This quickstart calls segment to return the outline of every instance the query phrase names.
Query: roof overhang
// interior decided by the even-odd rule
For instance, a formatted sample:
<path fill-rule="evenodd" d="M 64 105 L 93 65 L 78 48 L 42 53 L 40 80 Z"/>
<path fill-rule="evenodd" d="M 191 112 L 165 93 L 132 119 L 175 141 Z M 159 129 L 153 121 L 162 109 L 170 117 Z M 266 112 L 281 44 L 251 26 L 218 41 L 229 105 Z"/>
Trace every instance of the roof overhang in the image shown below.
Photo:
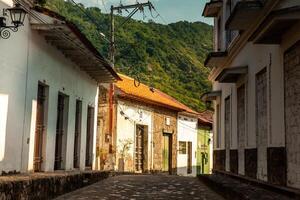
<path fill-rule="evenodd" d="M 222 71 L 217 77 L 215 80 L 221 83 L 236 83 L 240 77 L 248 73 L 248 67 L 246 66 L 242 67 L 239 67 L 227 68 Z"/>
<path fill-rule="evenodd" d="M 223 1 L 221 0 L 211 0 L 211 1 L 205 4 L 205 7 L 203 11 L 202 16 L 207 17 L 217 17 L 222 7 Z"/>
<path fill-rule="evenodd" d="M 204 64 L 206 67 L 210 67 L 210 68 L 222 66 L 227 56 L 227 51 L 223 52 L 210 52 L 207 57 L 204 63 Z"/>
<path fill-rule="evenodd" d="M 230 16 L 226 22 L 225 27 L 228 30 L 246 30 L 249 26 L 253 20 L 259 13 L 262 9 L 263 7 L 263 3 L 259 0 L 254 0 L 256 1 L 250 0 L 243 0 L 245 1 L 241 1 L 237 2 Z"/>
<path fill-rule="evenodd" d="M 201 96 L 201 100 L 205 102 L 212 101 L 216 100 L 218 96 L 219 97 L 220 97 L 222 93 L 221 91 L 213 91 L 205 93 Z"/>
<path fill-rule="evenodd" d="M 102 57 L 102 56 L 98 51 L 86 37 L 80 31 L 75 25 L 70 22 L 66 21 L 63 17 L 51 11 L 44 8 L 36 7 L 34 9 L 43 21 L 31 18 L 31 28 L 37 31 L 45 38 L 46 42 L 56 47 L 63 54 L 69 59 L 75 63 L 80 69 L 84 71 L 92 78 L 98 82 L 104 83 L 107 82 L 111 82 L 122 79 L 118 75 L 114 70 L 108 61 Z"/>
<path fill-rule="evenodd" d="M 298 22 L 300 21 L 300 6 L 295 6 L 297 7 L 293 7 L 277 10 L 271 13 L 263 22 L 254 33 L 250 39 L 250 41 L 252 41 L 256 44 L 280 44 L 283 35 L 287 30 Z"/>

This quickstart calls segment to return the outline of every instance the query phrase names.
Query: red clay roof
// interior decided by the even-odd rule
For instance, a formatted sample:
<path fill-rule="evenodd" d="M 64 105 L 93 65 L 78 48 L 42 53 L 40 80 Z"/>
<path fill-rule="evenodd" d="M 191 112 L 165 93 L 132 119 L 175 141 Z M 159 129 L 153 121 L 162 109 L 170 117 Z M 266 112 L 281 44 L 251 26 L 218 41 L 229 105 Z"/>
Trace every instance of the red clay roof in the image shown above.
<path fill-rule="evenodd" d="M 213 112 L 211 111 L 207 111 L 209 110 L 202 112 L 198 114 L 198 117 L 199 121 L 205 124 L 209 124 L 212 125 L 213 121 Z"/>
<path fill-rule="evenodd" d="M 120 74 L 117 74 L 121 77 L 122 81 L 116 81 L 115 86 L 122 92 L 118 95 L 124 97 L 137 100 L 144 102 L 161 106 L 178 111 L 183 112 L 185 112 L 197 115 L 200 114 L 195 111 L 194 111 L 185 105 L 179 102 L 175 99 L 169 96 L 161 91 L 157 89 L 155 89 L 151 91 L 149 86 L 146 85 L 141 83 L 139 87 L 135 87 L 134 83 L 134 79 L 124 75 Z"/>

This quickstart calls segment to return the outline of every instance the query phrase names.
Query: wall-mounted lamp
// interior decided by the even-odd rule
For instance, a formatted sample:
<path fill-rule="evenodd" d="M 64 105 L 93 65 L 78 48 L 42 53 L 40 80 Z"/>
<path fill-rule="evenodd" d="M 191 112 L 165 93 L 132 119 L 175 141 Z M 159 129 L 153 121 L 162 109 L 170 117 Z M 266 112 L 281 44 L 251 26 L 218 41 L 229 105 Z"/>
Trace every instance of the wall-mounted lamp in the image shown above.
<path fill-rule="evenodd" d="M 21 8 L 20 4 L 15 4 L 15 6 L 11 8 L 5 9 L 3 9 L 3 17 L 0 17 L 0 37 L 4 39 L 8 39 L 9 38 L 11 34 L 9 30 L 16 32 L 18 31 L 18 27 L 23 26 L 24 20 L 25 20 L 26 12 L 23 8 Z M 6 24 L 6 20 L 8 16 L 8 12 L 9 14 L 12 25 L 8 25 Z"/>

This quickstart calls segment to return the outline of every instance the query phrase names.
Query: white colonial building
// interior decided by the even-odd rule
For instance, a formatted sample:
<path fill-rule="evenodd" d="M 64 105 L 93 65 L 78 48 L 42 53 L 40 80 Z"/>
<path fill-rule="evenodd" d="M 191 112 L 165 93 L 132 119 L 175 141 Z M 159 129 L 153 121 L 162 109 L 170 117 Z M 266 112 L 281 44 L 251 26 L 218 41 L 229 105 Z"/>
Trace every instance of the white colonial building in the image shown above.
<path fill-rule="evenodd" d="M 177 173 L 178 175 L 187 176 L 196 176 L 197 174 L 197 152 L 198 138 L 197 140 L 198 134 L 198 119 L 197 115 L 194 115 L 182 113 L 178 115 L 178 144 L 177 167 Z"/>
<path fill-rule="evenodd" d="M 206 4 L 203 15 L 207 17 L 214 17 L 214 52 L 209 54 L 205 64 L 212 69 L 209 79 L 213 82 L 213 91 L 204 95 L 203 100 L 213 100 L 215 109 L 214 124 L 214 171 L 225 171 L 278 185 L 300 188 L 300 64 L 300 27 L 300 2 L 295 0 L 212 0 Z"/>
<path fill-rule="evenodd" d="M 98 82 L 110 82 L 118 78 L 116 73 L 79 30 L 74 25 L 55 13 L 41 8 L 30 9 L 28 4 L 22 3 L 22 7 L 28 12 L 23 26 L 16 32 L 12 32 L 8 39 L 0 39 L 0 136 L 0 172 L 9 173 L 19 172 L 67 170 L 92 168 L 95 162 L 95 151 L 98 99 Z M 6 9 L 13 5 L 11 0 L 0 0 L 0 9 Z"/>

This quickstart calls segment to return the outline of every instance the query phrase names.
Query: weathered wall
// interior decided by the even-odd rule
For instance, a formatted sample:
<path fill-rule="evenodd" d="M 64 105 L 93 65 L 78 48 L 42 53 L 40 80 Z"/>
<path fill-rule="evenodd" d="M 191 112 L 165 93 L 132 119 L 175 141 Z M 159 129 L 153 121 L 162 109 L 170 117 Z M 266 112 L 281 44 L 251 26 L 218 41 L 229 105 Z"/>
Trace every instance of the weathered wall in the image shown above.
<path fill-rule="evenodd" d="M 285 112 L 286 134 L 286 140 L 287 160 L 288 180 L 288 184 L 300 188 L 300 126 L 300 84 L 299 86 L 300 79 L 300 43 L 298 42 L 286 51 L 284 55 L 284 65 L 285 87 Z"/>
<path fill-rule="evenodd" d="M 152 157 L 152 141 L 153 135 L 152 135 L 154 131 L 152 126 L 153 120 L 153 111 L 151 107 L 142 104 L 134 101 L 127 100 L 123 100 L 119 99 L 117 102 L 116 135 L 116 164 L 115 169 L 120 170 L 120 162 L 122 150 L 128 139 L 131 143 L 129 149 L 126 153 L 125 158 L 125 166 L 124 170 L 134 172 L 135 170 L 135 165 L 134 158 L 135 160 L 136 130 L 136 125 L 142 125 L 147 126 L 148 130 L 146 132 L 148 140 L 145 149 L 147 153 L 147 160 L 145 161 L 148 165 L 145 170 L 151 169 Z M 120 114 L 123 112 L 125 114 Z"/>
<path fill-rule="evenodd" d="M 171 173 L 176 175 L 177 171 L 176 169 L 177 167 L 177 112 L 158 107 L 154 107 L 153 124 L 153 166 L 152 170 L 155 171 L 162 171 L 162 161 L 163 159 L 162 155 L 163 139 L 163 135 L 164 133 L 168 133 L 172 135 L 172 169 Z M 165 121 L 167 117 L 170 118 L 170 125 L 166 125 Z"/>

